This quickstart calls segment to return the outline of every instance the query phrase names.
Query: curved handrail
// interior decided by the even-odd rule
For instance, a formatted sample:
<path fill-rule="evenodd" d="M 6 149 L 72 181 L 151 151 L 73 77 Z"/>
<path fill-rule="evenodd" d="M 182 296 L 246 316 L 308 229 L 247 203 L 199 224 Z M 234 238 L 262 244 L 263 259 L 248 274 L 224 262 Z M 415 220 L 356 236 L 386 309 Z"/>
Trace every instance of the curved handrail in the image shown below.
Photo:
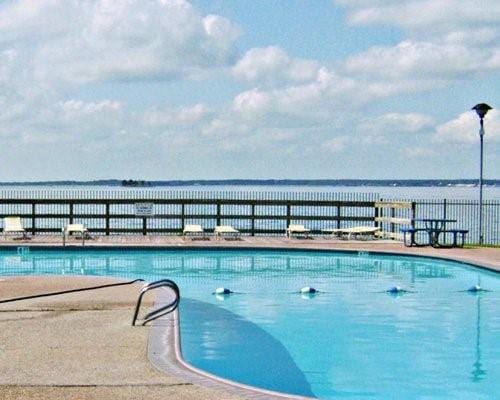
<path fill-rule="evenodd" d="M 143 326 L 152 321 L 175 310 L 178 306 L 180 298 L 180 292 L 179 288 L 175 282 L 169 279 L 163 279 L 158 281 L 152 282 L 144 286 L 139 295 L 135 309 L 132 322 L 132 326 L 135 326 L 144 294 L 150 290 L 152 290 L 163 287 L 168 287 L 173 291 L 175 295 L 175 299 L 170 303 L 164 306 L 150 312 L 144 317 Z"/>

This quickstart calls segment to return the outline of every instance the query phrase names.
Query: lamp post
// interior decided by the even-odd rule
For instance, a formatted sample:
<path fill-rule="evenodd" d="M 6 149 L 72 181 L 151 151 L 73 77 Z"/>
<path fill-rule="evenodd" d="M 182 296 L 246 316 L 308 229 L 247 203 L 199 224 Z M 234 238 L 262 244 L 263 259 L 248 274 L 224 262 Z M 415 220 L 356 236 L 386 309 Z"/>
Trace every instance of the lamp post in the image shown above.
<path fill-rule="evenodd" d="M 480 137 L 480 174 L 479 185 L 480 189 L 479 200 L 479 244 L 483 244 L 483 213 L 482 208 L 483 186 L 483 145 L 484 129 L 484 125 L 483 120 L 488 111 L 492 109 L 487 103 L 481 103 L 474 106 L 471 110 L 475 110 L 480 119 L 480 129 L 479 133 Z"/>

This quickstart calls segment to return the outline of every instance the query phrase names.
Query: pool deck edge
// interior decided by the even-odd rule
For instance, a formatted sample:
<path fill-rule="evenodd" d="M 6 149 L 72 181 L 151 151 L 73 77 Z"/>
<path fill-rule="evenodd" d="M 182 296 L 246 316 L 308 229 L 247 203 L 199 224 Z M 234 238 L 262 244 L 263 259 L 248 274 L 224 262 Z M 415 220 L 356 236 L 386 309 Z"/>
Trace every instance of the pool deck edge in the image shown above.
<path fill-rule="evenodd" d="M 82 249 L 163 249 L 168 250 L 183 249 L 223 249 L 227 250 L 252 249 L 284 250 L 301 251 L 307 250 L 326 251 L 343 251 L 354 252 L 359 251 L 427 257 L 450 260 L 469 264 L 500 273 L 500 248 L 479 247 L 475 248 L 443 248 L 421 247 L 405 247 L 401 242 L 385 240 L 367 240 L 363 241 L 326 239 L 319 237 L 312 240 L 298 239 L 287 239 L 283 237 L 251 237 L 245 236 L 240 240 L 183 240 L 179 237 L 173 236 L 131 236 L 127 237 L 107 236 L 97 237 L 93 240 L 87 241 L 83 247 L 80 241 L 72 240 L 64 248 L 58 237 L 50 236 L 40 236 L 28 241 L 0 240 L 0 248 L 9 248 L 26 247 L 42 249 L 66 249 L 72 251 Z"/>

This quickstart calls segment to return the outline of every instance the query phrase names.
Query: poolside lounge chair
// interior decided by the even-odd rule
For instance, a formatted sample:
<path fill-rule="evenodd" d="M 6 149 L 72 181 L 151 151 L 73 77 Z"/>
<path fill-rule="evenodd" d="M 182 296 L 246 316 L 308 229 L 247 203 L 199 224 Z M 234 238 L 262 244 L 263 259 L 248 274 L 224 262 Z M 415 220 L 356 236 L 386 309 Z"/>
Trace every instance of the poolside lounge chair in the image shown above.
<path fill-rule="evenodd" d="M 328 228 L 326 229 L 322 229 L 321 231 L 325 236 L 327 235 L 331 237 L 336 236 L 340 237 L 344 231 L 346 229 L 332 228 Z"/>
<path fill-rule="evenodd" d="M 380 231 L 380 227 L 363 226 L 359 227 L 346 228 L 332 229 L 322 229 L 323 234 L 328 234 L 332 236 L 336 235 L 340 238 L 344 237 L 349 240 L 353 238 L 353 237 L 358 238 L 366 238 L 370 236 L 374 236 Z"/>
<path fill-rule="evenodd" d="M 347 234 L 347 239 L 349 240 L 353 238 L 353 236 L 356 238 L 365 238 L 365 239 L 371 236 L 375 237 L 376 233 L 380 231 L 380 227 L 374 227 L 362 226 L 360 227 L 355 227 L 343 229 L 342 232 L 343 234 Z"/>
<path fill-rule="evenodd" d="M 26 232 L 23 226 L 22 227 L 22 222 L 20 217 L 4 217 L 3 222 L 3 234 L 4 238 L 7 233 L 18 233 L 22 234 L 22 237 L 17 237 L 13 239 L 28 239 L 27 235 L 26 237 Z"/>
<path fill-rule="evenodd" d="M 222 225 L 220 226 L 216 226 L 214 232 L 216 240 L 223 236 L 228 235 L 234 237 L 232 238 L 237 238 L 241 235 L 240 234 L 239 230 L 236 229 L 231 226 L 227 225 Z"/>
<path fill-rule="evenodd" d="M 183 235 L 183 239 L 185 239 L 185 236 L 189 234 L 201 234 L 203 239 L 204 237 L 205 239 L 205 232 L 201 225 L 193 224 L 189 224 L 184 226 L 182 237 Z"/>
<path fill-rule="evenodd" d="M 79 234 L 82 240 L 82 243 L 84 243 L 85 239 L 91 239 L 91 236 L 90 236 L 87 228 L 82 224 L 67 224 L 62 230 L 63 240 L 63 244 L 65 244 L 66 238 L 67 237 L 68 237 L 72 234 Z"/>
<path fill-rule="evenodd" d="M 290 238 L 295 234 L 302 234 L 306 236 L 307 237 L 309 237 L 310 231 L 309 229 L 305 228 L 305 226 L 304 225 L 294 224 L 290 224 L 286 231 L 286 235 L 289 239 Z"/>

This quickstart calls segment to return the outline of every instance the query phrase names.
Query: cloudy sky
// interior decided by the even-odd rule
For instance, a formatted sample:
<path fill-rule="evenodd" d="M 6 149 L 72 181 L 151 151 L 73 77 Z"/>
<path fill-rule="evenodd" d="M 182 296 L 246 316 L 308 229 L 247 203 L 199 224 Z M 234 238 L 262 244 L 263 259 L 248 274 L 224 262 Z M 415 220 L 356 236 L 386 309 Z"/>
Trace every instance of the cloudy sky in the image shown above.
<path fill-rule="evenodd" d="M 500 108 L 500 2 L 496 0 L 245 0 L 81 0 L 0 0 L 0 181 L 123 178 L 152 179 L 291 178 L 473 178 L 478 175 L 479 144 L 477 115 L 469 109 L 481 101 Z M 485 119 L 485 177 L 500 178 L 500 112 L 492 110 Z"/>

